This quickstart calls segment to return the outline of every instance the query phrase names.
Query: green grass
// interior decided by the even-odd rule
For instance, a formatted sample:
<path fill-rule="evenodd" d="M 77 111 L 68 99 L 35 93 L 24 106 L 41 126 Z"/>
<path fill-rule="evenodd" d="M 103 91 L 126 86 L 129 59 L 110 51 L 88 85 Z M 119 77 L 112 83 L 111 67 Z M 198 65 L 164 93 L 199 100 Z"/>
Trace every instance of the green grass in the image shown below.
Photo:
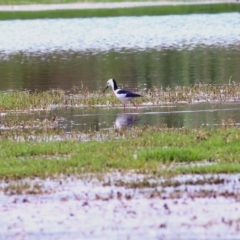
<path fill-rule="evenodd" d="M 15 19 L 30 19 L 53 18 L 64 18 L 87 17 L 102 17 L 125 16 L 139 16 L 150 15 L 148 16 L 156 15 L 179 14 L 205 13 L 211 13 L 234 12 L 240 12 L 240 4 L 228 4 L 213 4 L 191 5 L 186 5 L 166 6 L 142 7 L 128 8 L 106 9 L 102 9 L 66 10 L 57 10 L 26 12 L 25 11 L 21 12 L 14 11 L 12 12 L 3 12 L 5 11 L 0 12 L 0 20 Z"/>
<path fill-rule="evenodd" d="M 66 106 L 77 107 L 84 106 L 93 107 L 122 105 L 121 103 L 114 95 L 111 91 L 104 94 L 101 92 L 90 92 L 86 89 L 83 88 L 79 89 L 76 87 L 70 90 L 70 96 L 68 91 L 66 92 L 59 89 L 53 89 L 49 91 L 38 92 L 22 91 L 18 91 L 0 92 L 0 111 L 15 111 L 22 110 L 51 109 L 51 105 L 60 106 Z M 218 102 L 237 101 L 240 93 L 240 85 L 232 84 L 231 83 L 224 85 L 196 85 L 192 87 L 181 87 L 167 88 L 166 90 L 155 88 L 143 92 L 139 92 L 144 96 L 135 100 L 136 104 L 141 105 L 141 104 L 154 105 L 174 103 L 174 104 L 178 103 L 209 102 Z"/>
<path fill-rule="evenodd" d="M 0 5 L 14 5 L 31 4 L 48 4 L 65 3 L 72 3 L 83 2 L 85 1 L 71 0 L 1 0 Z"/>
<path fill-rule="evenodd" d="M 53 104 L 57 104 L 59 105 L 65 102 L 65 96 L 66 98 L 64 91 L 60 90 L 49 90 L 51 91 L 40 92 L 18 91 L 1 92 L 0 95 L 0 109 L 1 111 L 8 110 L 19 110 L 42 109 L 47 109 Z"/>
<path fill-rule="evenodd" d="M 164 129 L 144 126 L 146 127 L 133 128 L 116 132 L 112 131 L 101 133 L 108 136 L 107 140 L 99 141 L 80 142 L 77 138 L 63 139 L 60 141 L 15 141 L 10 138 L 1 139 L 0 146 L 0 179 L 15 179 L 29 177 L 43 177 L 56 176 L 60 174 L 101 173 L 112 171 L 121 171 L 134 170 L 138 172 L 160 174 L 164 176 L 182 173 L 233 173 L 240 172 L 240 150 L 239 146 L 240 134 L 240 128 L 233 127 L 210 129 L 187 130 L 181 129 Z M 199 136 L 206 136 L 203 138 Z"/>
<path fill-rule="evenodd" d="M 64 90 L 53 89 L 49 91 L 38 92 L 22 91 L 18 91 L 0 92 L 0 111 L 10 111 L 27 110 L 46 109 L 46 110 L 50 109 L 52 105 L 61 106 L 73 106 L 71 107 L 78 106 L 93 106 L 110 104 L 114 104 L 121 103 L 111 94 L 106 94 L 95 92 L 96 93 L 91 93 L 83 89 L 74 93 L 70 95 L 65 92 Z"/>
<path fill-rule="evenodd" d="M 87 0 L 1 0 L 0 5 L 13 5 L 32 4 L 55 4 L 59 3 L 63 4 L 70 3 L 88 3 L 107 2 L 126 2 L 123 0 L 89 0 L 91 1 Z M 168 2 L 185 2 L 192 3 L 195 1 L 189 0 L 182 0 L 184 1 L 178 0 L 168 0 Z M 131 0 L 131 2 L 136 2 L 140 0 L 138 0 Z M 143 0 L 146 2 L 148 2 L 148 0 Z M 150 0 L 153 1 L 153 2 L 158 0 Z M 201 2 L 198 0 L 197 3 Z"/>

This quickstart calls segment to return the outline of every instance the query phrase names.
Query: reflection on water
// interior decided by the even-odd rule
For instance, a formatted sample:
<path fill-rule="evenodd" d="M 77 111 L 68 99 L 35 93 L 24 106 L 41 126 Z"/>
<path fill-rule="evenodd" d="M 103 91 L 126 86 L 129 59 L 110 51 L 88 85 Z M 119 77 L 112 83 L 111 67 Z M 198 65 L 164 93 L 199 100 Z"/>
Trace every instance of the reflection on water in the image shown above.
<path fill-rule="evenodd" d="M 139 121 L 139 116 L 137 114 L 129 113 L 121 113 L 117 115 L 114 125 L 114 128 L 119 129 L 126 127 L 129 127 L 137 123 L 138 119 Z"/>
<path fill-rule="evenodd" d="M 197 82 L 226 84 L 231 76 L 233 81 L 240 82 L 240 49 L 239 45 L 240 27 L 240 13 L 230 13 L 226 14 L 197 14 L 172 16 L 94 18 L 84 19 L 26 20 L 0 21 L 0 90 L 15 89 L 46 90 L 50 88 L 59 88 L 67 90 L 74 86 L 86 86 L 90 91 L 101 90 L 105 85 L 106 80 L 113 77 L 126 87 L 145 87 L 150 88 L 154 86 L 161 87 L 180 85 L 189 85 Z"/>
<path fill-rule="evenodd" d="M 120 51 L 123 49 L 141 49 L 145 50 L 149 48 L 162 49 L 170 49 L 175 48 L 182 49 L 187 47 L 190 48 L 200 44 L 207 45 L 224 46 L 238 42 L 239 38 L 239 31 L 240 17 L 239 13 L 227 13 L 223 14 L 202 14 L 180 15 L 158 16 L 128 17 L 96 18 L 53 19 L 4 21 L 0 22 L 1 39 L 0 50 L 7 53 L 12 53 L 22 51 L 26 53 L 42 53 L 60 51 L 71 51 L 82 52 L 91 50 L 92 52 L 107 51 L 114 49 Z"/>

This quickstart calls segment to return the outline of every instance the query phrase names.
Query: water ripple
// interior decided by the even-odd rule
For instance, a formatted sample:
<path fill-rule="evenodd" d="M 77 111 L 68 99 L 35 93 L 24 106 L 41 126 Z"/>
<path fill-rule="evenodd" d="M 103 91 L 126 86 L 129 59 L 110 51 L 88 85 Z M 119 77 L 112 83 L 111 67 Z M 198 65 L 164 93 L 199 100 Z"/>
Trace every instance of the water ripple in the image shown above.
<path fill-rule="evenodd" d="M 0 42 L 0 52 L 5 53 L 12 53 L 20 51 L 29 52 L 46 52 L 58 50 L 63 50 L 86 51 L 90 50 L 97 51 L 107 51 L 111 49 L 141 49 L 154 48 L 158 49 L 165 48 L 191 48 L 198 44 L 211 45 L 226 45 L 239 43 L 240 39 L 240 13 L 225 13 L 223 14 L 202 14 L 158 16 L 130 17 L 90 18 L 60 19 L 28 20 L 20 20 L 0 21 L 0 28 L 1 35 Z"/>

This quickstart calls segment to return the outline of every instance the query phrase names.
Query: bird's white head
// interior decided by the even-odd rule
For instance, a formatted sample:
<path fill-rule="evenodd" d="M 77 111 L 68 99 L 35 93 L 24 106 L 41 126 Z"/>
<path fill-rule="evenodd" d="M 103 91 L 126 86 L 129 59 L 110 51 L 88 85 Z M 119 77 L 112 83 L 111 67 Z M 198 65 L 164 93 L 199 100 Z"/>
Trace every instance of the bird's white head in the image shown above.
<path fill-rule="evenodd" d="M 114 79 L 110 79 L 107 81 L 107 85 L 103 92 L 105 92 L 105 91 L 109 86 L 112 87 L 113 91 L 114 90 L 118 89 L 116 82 Z"/>

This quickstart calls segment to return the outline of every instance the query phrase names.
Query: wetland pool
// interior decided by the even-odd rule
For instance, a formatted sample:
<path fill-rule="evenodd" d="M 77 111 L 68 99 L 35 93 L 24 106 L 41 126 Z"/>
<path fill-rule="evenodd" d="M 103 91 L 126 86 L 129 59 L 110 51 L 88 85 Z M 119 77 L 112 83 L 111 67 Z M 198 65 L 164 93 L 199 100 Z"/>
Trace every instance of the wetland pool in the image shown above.
<path fill-rule="evenodd" d="M 199 83 L 212 84 L 240 83 L 240 77 L 240 17 L 240 13 L 222 13 L 220 14 L 201 14 L 129 17 L 87 18 L 59 19 L 14 20 L 0 21 L 1 36 L 0 41 L 0 90 L 3 91 L 12 89 L 19 90 L 45 91 L 53 88 L 68 90 L 75 86 L 88 91 L 102 91 L 106 85 L 107 78 L 115 78 L 121 88 L 126 88 L 137 92 L 146 90 L 154 87 L 161 88 L 180 86 L 192 86 Z M 48 118 L 55 115 L 59 118 L 59 126 L 67 131 L 72 129 L 81 130 L 107 128 L 120 125 L 143 124 L 150 124 L 165 125 L 169 127 L 198 127 L 204 125 L 218 125 L 223 120 L 233 118 L 235 122 L 239 124 L 239 108 L 238 103 L 219 104 L 210 104 L 197 104 L 161 106 L 141 106 L 137 113 L 131 108 L 124 114 L 121 108 L 76 108 L 54 109 L 49 112 L 43 112 L 31 113 L 29 117 L 24 114 L 9 114 L 14 118 L 21 121 L 32 117 L 41 118 Z M 3 120 L 8 116 L 0 116 Z"/>

